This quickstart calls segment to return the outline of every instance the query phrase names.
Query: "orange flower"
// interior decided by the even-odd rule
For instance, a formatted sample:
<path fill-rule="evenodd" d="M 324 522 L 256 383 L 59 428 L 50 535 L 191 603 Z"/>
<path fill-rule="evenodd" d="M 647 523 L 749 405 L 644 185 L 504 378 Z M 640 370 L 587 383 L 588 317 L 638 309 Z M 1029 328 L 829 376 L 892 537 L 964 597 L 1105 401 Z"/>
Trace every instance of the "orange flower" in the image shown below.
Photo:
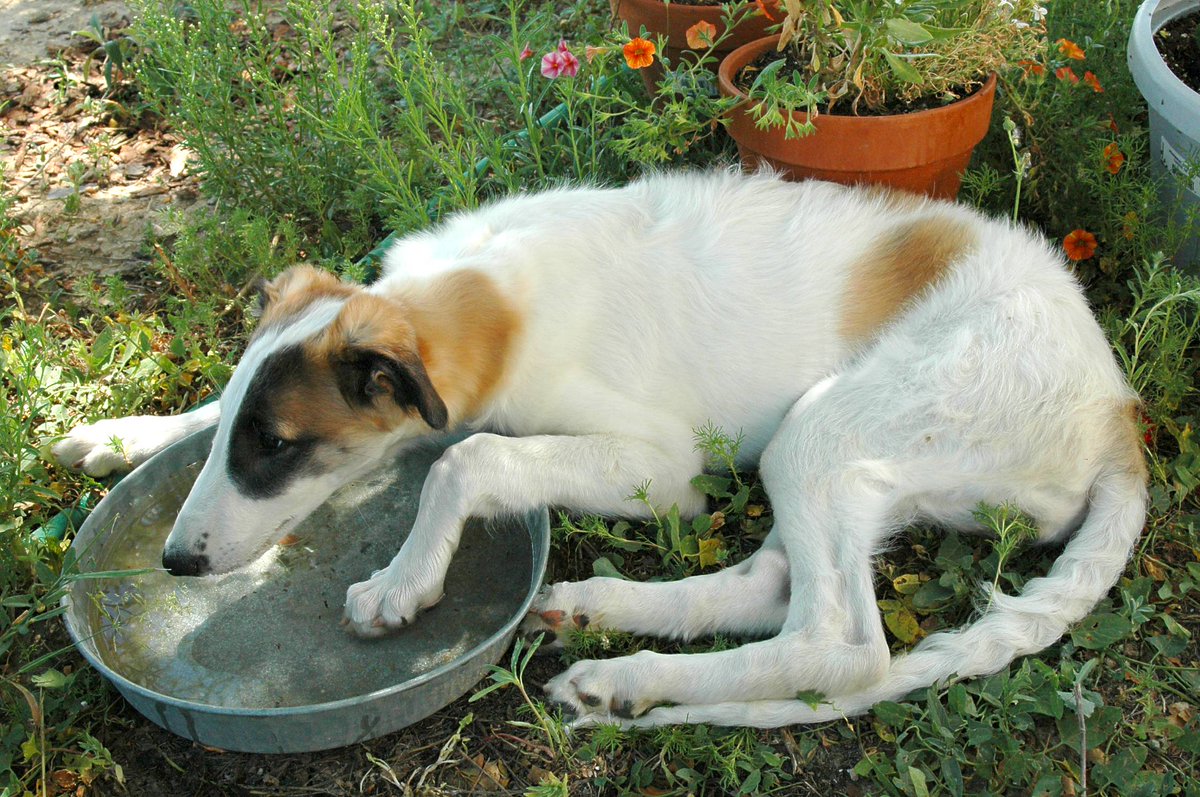
<path fill-rule="evenodd" d="M 755 3 L 758 9 L 769 21 L 774 22 L 778 20 L 771 14 L 763 0 L 755 0 Z"/>
<path fill-rule="evenodd" d="M 704 20 L 700 20 L 686 30 L 686 40 L 689 47 L 695 49 L 703 49 L 711 47 L 717 35 L 717 30 L 716 26 L 709 22 Z"/>
<path fill-rule="evenodd" d="M 1097 243 L 1095 236 L 1091 233 L 1082 229 L 1075 229 L 1064 238 L 1063 247 L 1068 258 L 1073 261 L 1080 261 L 1089 259 L 1095 254 Z"/>
<path fill-rule="evenodd" d="M 1046 70 L 1044 65 L 1036 61 L 1029 59 L 1021 59 L 1016 63 L 1023 71 L 1025 77 L 1031 75 L 1039 77 L 1043 76 Z"/>
<path fill-rule="evenodd" d="M 1095 92 L 1102 93 L 1104 90 L 1098 79 L 1094 73 L 1090 71 L 1085 71 L 1083 78 L 1084 82 L 1091 86 Z"/>
<path fill-rule="evenodd" d="M 640 69 L 653 65 L 656 49 L 653 43 L 638 36 L 623 46 L 623 52 L 627 65 L 632 69 Z"/>
<path fill-rule="evenodd" d="M 1125 155 L 1121 152 L 1116 142 L 1111 142 L 1104 149 L 1104 156 L 1106 160 L 1106 168 L 1109 173 L 1114 175 L 1118 173 L 1122 167 L 1126 159 Z"/>
<path fill-rule="evenodd" d="M 1057 68 L 1054 75 L 1060 80 L 1069 80 L 1072 84 L 1076 84 L 1080 81 L 1078 77 L 1070 67 L 1065 66 Z"/>
<path fill-rule="evenodd" d="M 1077 60 L 1082 60 L 1086 57 L 1084 51 L 1075 43 L 1065 38 L 1061 38 L 1056 41 L 1059 51 L 1065 56 L 1070 59 Z"/>

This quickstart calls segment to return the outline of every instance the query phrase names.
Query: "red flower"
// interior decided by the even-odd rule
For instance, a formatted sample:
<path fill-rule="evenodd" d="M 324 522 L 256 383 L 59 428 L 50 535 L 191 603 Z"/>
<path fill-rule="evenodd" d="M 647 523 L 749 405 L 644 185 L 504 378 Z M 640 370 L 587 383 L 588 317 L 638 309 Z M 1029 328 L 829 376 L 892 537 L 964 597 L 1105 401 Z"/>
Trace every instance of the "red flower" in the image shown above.
<path fill-rule="evenodd" d="M 1055 74 L 1059 80 L 1069 80 L 1072 84 L 1076 84 L 1079 82 L 1079 78 L 1070 67 L 1064 66 L 1056 69 Z"/>
<path fill-rule="evenodd" d="M 1085 71 L 1083 78 L 1083 81 L 1093 88 L 1094 91 L 1101 94 L 1104 90 L 1095 74 L 1090 71 Z"/>
<path fill-rule="evenodd" d="M 623 52 L 627 65 L 632 69 L 639 69 L 647 67 L 653 64 L 656 50 L 654 43 L 638 36 L 623 46 Z"/>
<path fill-rule="evenodd" d="M 769 21 L 774 22 L 778 20 L 771 14 L 763 0 L 755 0 L 755 3 L 758 9 Z"/>
<path fill-rule="evenodd" d="M 534 55 L 534 51 L 533 51 L 530 46 L 528 42 L 524 47 L 519 56 L 519 60 L 523 61 Z"/>
<path fill-rule="evenodd" d="M 1122 167 L 1126 159 L 1125 155 L 1121 152 L 1116 142 L 1112 142 L 1105 146 L 1103 153 L 1106 160 L 1106 168 L 1109 173 L 1114 175 L 1118 173 Z"/>
<path fill-rule="evenodd" d="M 1077 60 L 1082 60 L 1086 57 L 1084 51 L 1075 43 L 1065 38 L 1061 38 L 1056 41 L 1059 51 L 1065 56 L 1070 59 Z"/>
<path fill-rule="evenodd" d="M 1069 259 L 1073 261 L 1080 261 L 1089 259 L 1095 254 L 1097 243 L 1095 236 L 1091 233 L 1082 229 L 1075 229 L 1064 238 L 1063 247 Z"/>

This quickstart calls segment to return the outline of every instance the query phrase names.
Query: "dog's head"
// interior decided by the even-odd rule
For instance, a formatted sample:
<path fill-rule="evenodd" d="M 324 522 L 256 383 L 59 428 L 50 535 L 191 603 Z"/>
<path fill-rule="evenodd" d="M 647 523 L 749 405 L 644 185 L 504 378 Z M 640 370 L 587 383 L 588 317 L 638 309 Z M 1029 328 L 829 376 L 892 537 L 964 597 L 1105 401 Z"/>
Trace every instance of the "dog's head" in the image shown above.
<path fill-rule="evenodd" d="M 311 267 L 295 267 L 264 287 L 262 321 L 220 400 L 221 415 L 210 455 L 181 510 L 163 552 L 163 565 L 178 576 L 228 572 L 254 559 L 326 500 L 337 488 L 376 467 L 401 441 L 446 427 L 449 413 L 425 368 L 416 334 L 399 303 L 370 293 Z"/>

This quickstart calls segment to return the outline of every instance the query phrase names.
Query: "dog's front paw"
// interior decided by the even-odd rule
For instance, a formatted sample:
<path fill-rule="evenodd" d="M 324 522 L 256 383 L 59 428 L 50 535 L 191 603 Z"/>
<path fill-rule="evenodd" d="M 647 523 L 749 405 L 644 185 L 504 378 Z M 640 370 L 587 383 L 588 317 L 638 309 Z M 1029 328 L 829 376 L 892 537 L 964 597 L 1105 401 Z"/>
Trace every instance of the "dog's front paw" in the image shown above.
<path fill-rule="evenodd" d="M 415 580 L 391 575 L 389 567 L 376 573 L 369 580 L 351 585 L 348 590 L 345 603 L 343 624 L 356 634 L 363 637 L 377 637 L 412 623 L 419 611 L 435 606 L 441 599 L 443 594 L 441 585 L 425 588 L 420 587 Z"/>
<path fill-rule="evenodd" d="M 644 714 L 652 708 L 665 702 L 662 698 L 653 694 L 649 684 L 644 683 L 643 673 L 654 670 L 647 666 L 646 660 L 657 655 L 646 650 L 630 656 L 607 660 L 585 660 L 574 663 L 569 669 L 550 680 L 543 689 L 548 699 L 563 706 L 566 711 L 580 717 L 591 715 L 600 718 L 610 718 L 614 721 L 631 720 Z"/>
<path fill-rule="evenodd" d="M 160 418 L 144 416 L 134 416 L 125 418 L 101 420 L 95 423 L 75 427 L 66 436 L 51 447 L 51 453 L 60 463 L 69 468 L 82 471 L 93 477 L 101 477 L 116 472 L 128 471 L 140 464 L 160 448 L 147 438 L 147 430 L 152 429 Z"/>

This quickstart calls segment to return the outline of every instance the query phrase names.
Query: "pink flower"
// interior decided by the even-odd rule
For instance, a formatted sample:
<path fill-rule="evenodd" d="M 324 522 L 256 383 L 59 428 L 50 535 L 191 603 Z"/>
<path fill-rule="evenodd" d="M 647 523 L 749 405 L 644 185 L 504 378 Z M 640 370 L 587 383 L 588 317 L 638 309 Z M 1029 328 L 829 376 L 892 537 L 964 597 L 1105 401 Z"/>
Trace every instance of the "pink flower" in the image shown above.
<path fill-rule="evenodd" d="M 541 70 L 542 75 L 548 78 L 553 79 L 564 76 L 573 77 L 577 75 L 579 67 L 579 61 L 568 49 L 565 41 L 560 41 L 557 49 L 543 56 Z"/>
<path fill-rule="evenodd" d="M 534 51 L 533 51 L 530 46 L 527 42 L 520 54 L 519 59 L 521 61 L 523 61 L 534 55 Z"/>

